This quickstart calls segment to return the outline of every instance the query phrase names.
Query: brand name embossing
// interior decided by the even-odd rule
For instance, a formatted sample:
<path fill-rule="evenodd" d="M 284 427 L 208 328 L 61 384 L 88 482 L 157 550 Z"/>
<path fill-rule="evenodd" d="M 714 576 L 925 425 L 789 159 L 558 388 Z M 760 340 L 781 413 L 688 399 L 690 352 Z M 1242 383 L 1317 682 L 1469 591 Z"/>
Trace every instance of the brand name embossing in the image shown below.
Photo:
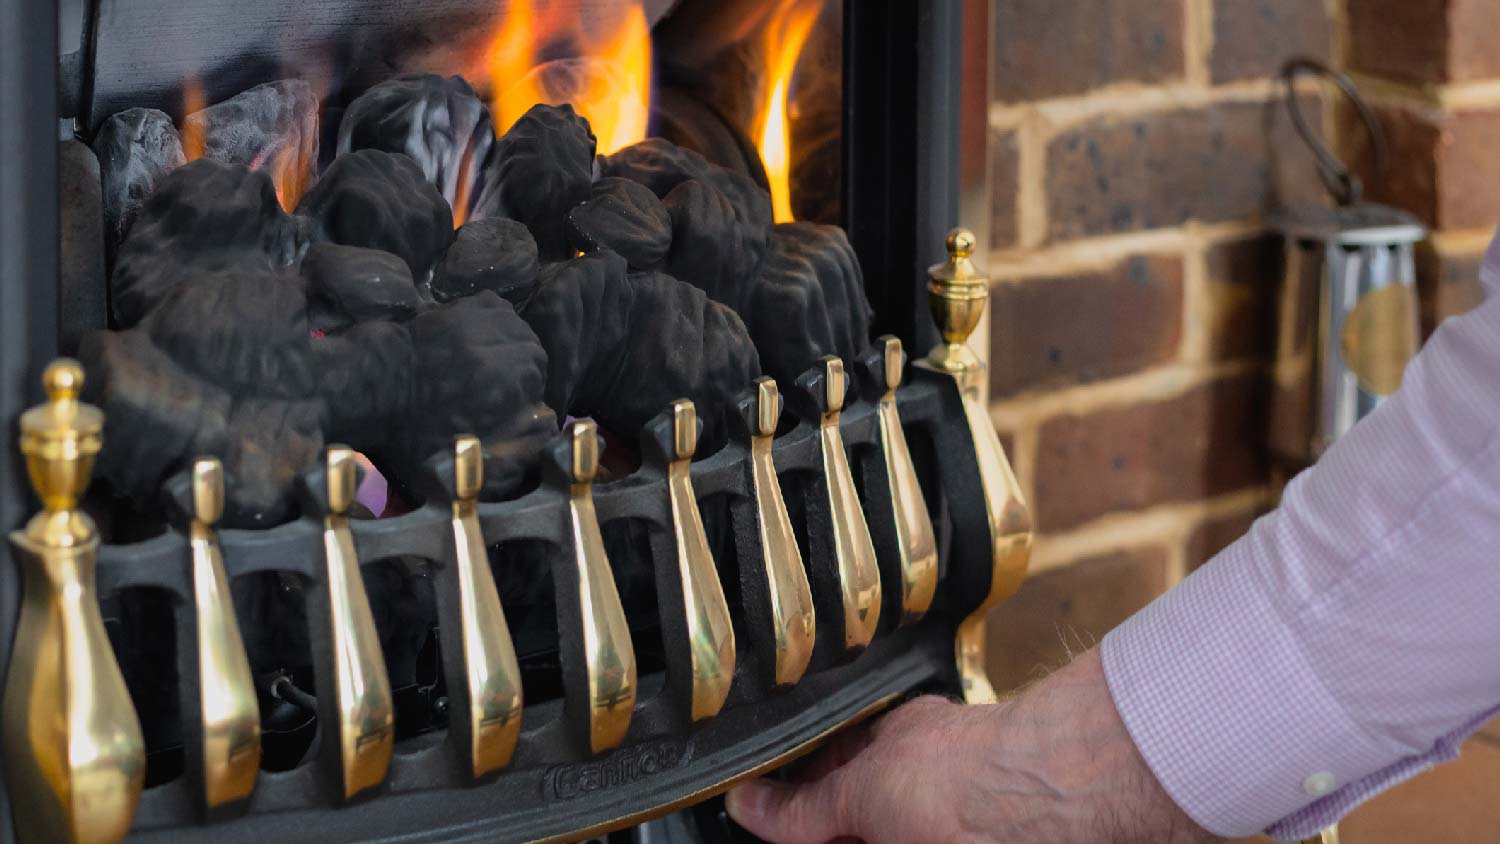
<path fill-rule="evenodd" d="M 629 785 L 659 773 L 686 765 L 691 757 L 692 743 L 673 739 L 667 739 L 622 749 L 601 760 L 582 763 L 556 766 L 548 770 L 544 778 L 543 789 L 545 798 L 552 800 L 569 800 L 601 790 Z"/>

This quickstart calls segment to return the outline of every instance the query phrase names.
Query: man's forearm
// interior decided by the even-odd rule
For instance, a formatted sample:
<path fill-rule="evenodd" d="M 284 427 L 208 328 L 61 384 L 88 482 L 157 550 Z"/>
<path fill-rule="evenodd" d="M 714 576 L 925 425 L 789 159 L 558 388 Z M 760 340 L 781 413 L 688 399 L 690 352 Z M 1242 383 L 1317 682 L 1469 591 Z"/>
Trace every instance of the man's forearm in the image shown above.
<path fill-rule="evenodd" d="M 1500 703 L 1500 615 L 1493 610 L 1500 598 L 1500 295 L 1500 253 L 1493 247 L 1485 272 L 1488 300 L 1471 314 L 1444 324 L 1408 370 L 1401 389 L 1288 486 L 1281 506 L 1210 563 L 1106 638 L 1103 649 L 1105 671 L 1127 727 L 1168 792 L 1201 824 L 1223 835 L 1239 835 L 1273 826 L 1279 838 L 1308 834 L 1390 784 L 1454 754 L 1458 741 Z"/>

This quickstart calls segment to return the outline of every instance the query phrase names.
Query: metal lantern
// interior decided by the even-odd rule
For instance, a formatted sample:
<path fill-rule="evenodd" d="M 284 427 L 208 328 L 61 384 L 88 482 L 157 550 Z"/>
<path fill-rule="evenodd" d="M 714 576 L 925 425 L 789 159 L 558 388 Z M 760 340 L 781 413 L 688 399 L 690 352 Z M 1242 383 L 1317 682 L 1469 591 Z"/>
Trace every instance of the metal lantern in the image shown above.
<path fill-rule="evenodd" d="M 1371 136 L 1377 170 L 1383 170 L 1387 157 L 1385 141 L 1377 120 L 1348 77 L 1311 60 L 1297 59 L 1284 68 L 1288 110 L 1295 128 L 1316 155 L 1320 173 L 1337 206 L 1284 209 L 1271 222 L 1284 238 L 1286 267 L 1281 302 L 1277 363 L 1277 392 L 1272 411 L 1271 444 L 1274 451 L 1297 467 L 1309 463 L 1400 385 L 1402 372 L 1420 346 L 1413 249 L 1428 233 L 1412 215 L 1392 207 L 1360 201 L 1363 185 L 1310 131 L 1296 101 L 1295 79 L 1306 72 L 1330 77 L 1349 98 Z"/>

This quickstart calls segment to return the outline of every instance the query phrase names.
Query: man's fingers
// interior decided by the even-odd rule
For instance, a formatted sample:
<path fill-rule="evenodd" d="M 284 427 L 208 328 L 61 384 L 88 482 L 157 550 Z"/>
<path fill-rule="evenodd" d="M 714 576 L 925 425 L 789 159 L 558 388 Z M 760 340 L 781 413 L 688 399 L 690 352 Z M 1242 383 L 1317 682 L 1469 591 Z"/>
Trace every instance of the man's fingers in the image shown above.
<path fill-rule="evenodd" d="M 845 827 L 844 808 L 833 789 L 836 777 L 830 776 L 816 782 L 797 785 L 763 779 L 747 782 L 730 791 L 726 797 L 726 809 L 735 822 L 759 838 L 774 844 L 822 844 L 854 831 Z"/>

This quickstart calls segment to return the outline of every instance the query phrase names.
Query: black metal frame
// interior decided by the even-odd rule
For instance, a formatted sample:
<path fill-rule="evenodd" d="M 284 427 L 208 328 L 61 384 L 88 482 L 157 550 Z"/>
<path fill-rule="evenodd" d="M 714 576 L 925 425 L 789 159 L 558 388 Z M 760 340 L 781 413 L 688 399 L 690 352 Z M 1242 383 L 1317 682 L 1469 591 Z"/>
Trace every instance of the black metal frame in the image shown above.
<path fill-rule="evenodd" d="M 381 840 L 509 840 L 575 832 L 646 812 L 671 801 L 701 799 L 705 781 L 716 786 L 796 752 L 838 726 L 912 688 L 931 685 L 953 688 L 953 634 L 966 609 L 957 597 L 987 594 L 989 571 L 972 549 L 988 548 L 985 515 L 973 510 L 983 498 L 952 379 L 917 372 L 901 393 L 901 412 L 929 453 L 924 467 L 942 486 L 928 490 L 936 518 L 955 532 L 944 556 L 943 602 L 918 626 L 885 632 L 857 662 L 816 671 L 791 691 L 733 698 L 723 715 L 695 728 L 669 731 L 694 761 L 634 787 L 552 804 L 542 798 L 545 779 L 584 761 L 552 737 L 556 727 L 529 728 L 513 768 L 491 783 L 471 788 L 455 784 L 441 745 L 398 755 L 387 790 L 377 798 L 329 813 L 320 788 L 304 788 L 313 768 L 264 775 L 254 804 L 279 803 L 287 811 L 258 813 L 225 823 L 166 830 L 162 823 L 193 817 L 182 779 L 146 794 L 135 827 L 141 840 L 251 841 L 275 834 L 286 840 Z M 942 235 L 957 217 L 961 1 L 845 0 L 845 222 L 864 271 L 879 331 L 899 335 L 910 350 L 926 350 L 935 339 L 922 292 L 923 267 L 941 258 Z M 57 0 L 0 0 L 0 400 L 6 442 L 0 444 L 0 529 L 16 529 L 35 508 L 15 444 L 17 416 L 38 398 L 40 369 L 57 353 L 59 321 Z M 181 536 L 170 534 L 148 543 L 103 548 L 99 576 L 101 593 L 147 583 L 184 595 L 186 572 Z M 299 522 L 257 534 L 225 532 L 225 557 L 231 576 L 257 568 L 293 565 L 306 577 L 319 577 L 315 524 Z M 411 550 L 441 562 L 446 521 L 435 507 L 399 519 L 359 524 L 355 536 L 366 563 Z M 555 509 L 558 491 L 545 488 L 520 501 L 481 507 L 483 527 L 490 541 L 522 536 Z M 17 615 L 18 573 L 8 543 L 0 542 L 0 677 L 4 677 Z M 700 496 L 735 493 L 740 452 L 733 445 L 692 470 Z M 598 489 L 601 519 L 638 517 L 639 488 L 630 479 Z M 806 470 L 815 439 L 807 425 L 777 440 L 777 462 L 790 476 Z M 626 747 L 603 763 L 661 740 L 663 719 L 647 701 L 638 712 Z M 845 413 L 844 432 L 856 454 L 873 442 L 873 407 L 864 401 Z M 0 770 L 0 844 L 15 840 Z M 179 600 L 179 631 L 189 609 Z M 742 696 L 757 684 L 737 683 Z M 547 714 L 526 712 L 531 724 Z M 944 457 L 939 473 L 932 455 Z"/>

